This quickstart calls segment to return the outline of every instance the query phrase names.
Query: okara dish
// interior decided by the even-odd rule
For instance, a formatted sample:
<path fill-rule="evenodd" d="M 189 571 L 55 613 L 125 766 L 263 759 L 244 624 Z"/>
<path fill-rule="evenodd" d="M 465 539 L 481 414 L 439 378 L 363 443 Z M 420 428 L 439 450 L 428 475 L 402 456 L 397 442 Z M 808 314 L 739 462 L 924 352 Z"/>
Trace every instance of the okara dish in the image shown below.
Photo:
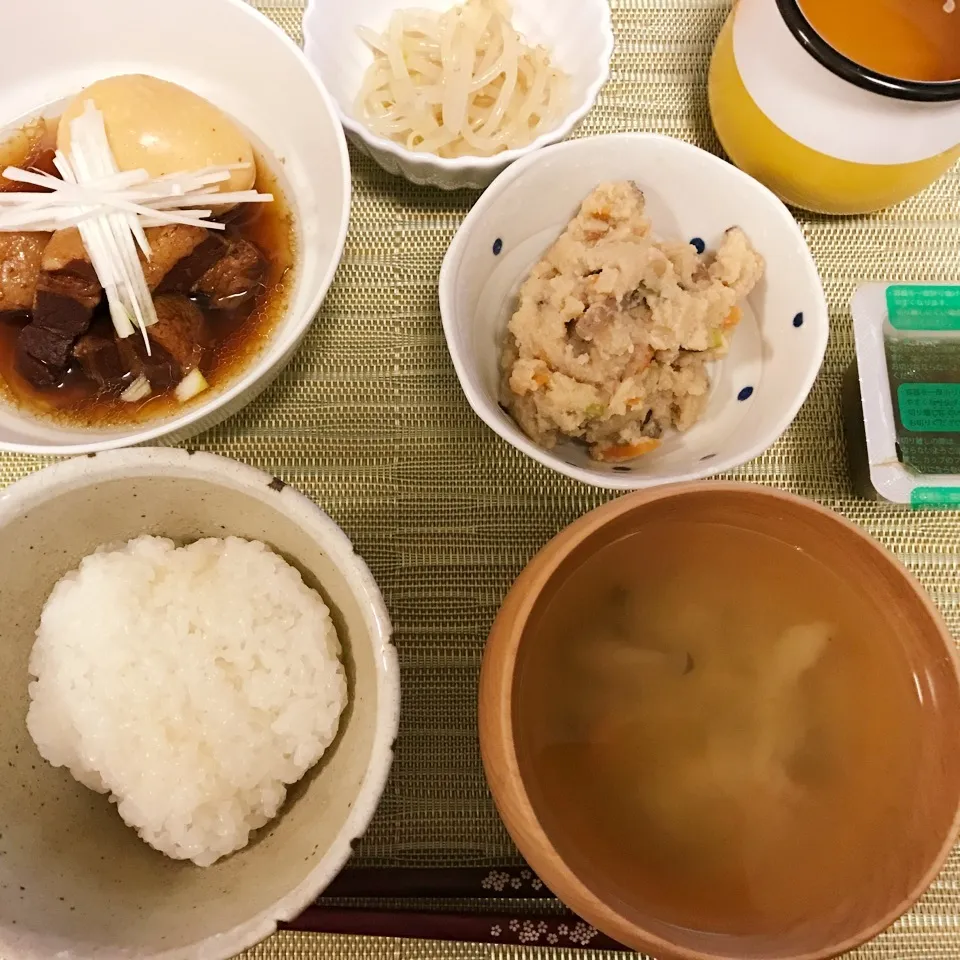
<path fill-rule="evenodd" d="M 295 234 L 290 212 L 266 157 L 257 157 L 247 136 L 220 109 L 182 87 L 148 76 L 120 76 L 98 81 L 69 102 L 59 117 L 36 117 L 0 144 L 0 376 L 9 400 L 30 412 L 86 425 L 134 423 L 164 416 L 211 388 L 220 390 L 259 350 L 288 306 L 293 277 Z"/>
<path fill-rule="evenodd" d="M 702 477 L 741 465 L 770 447 L 792 421 L 816 377 L 827 341 L 828 315 L 816 268 L 795 218 L 768 190 L 729 164 L 682 141 L 645 134 L 622 134 L 571 140 L 517 161 L 480 197 L 451 242 L 440 273 L 439 300 L 447 346 L 470 407 L 503 439 L 539 463 L 584 482 L 622 490 Z M 619 184 L 616 224 L 578 212 L 599 183 Z"/>
<path fill-rule="evenodd" d="M 690 243 L 656 241 L 644 212 L 645 198 L 635 183 L 622 181 L 600 184 L 584 201 L 578 214 L 520 287 L 518 308 L 509 323 L 501 361 L 504 380 L 501 400 L 532 440 L 549 449 L 562 437 L 586 441 L 593 459 L 610 462 L 628 461 L 658 448 L 665 430 L 687 431 L 701 418 L 711 389 L 708 364 L 728 353 L 729 340 L 741 317 L 739 302 L 751 292 L 763 275 L 764 263 L 740 228 L 729 228 L 716 251 L 707 256 Z"/>

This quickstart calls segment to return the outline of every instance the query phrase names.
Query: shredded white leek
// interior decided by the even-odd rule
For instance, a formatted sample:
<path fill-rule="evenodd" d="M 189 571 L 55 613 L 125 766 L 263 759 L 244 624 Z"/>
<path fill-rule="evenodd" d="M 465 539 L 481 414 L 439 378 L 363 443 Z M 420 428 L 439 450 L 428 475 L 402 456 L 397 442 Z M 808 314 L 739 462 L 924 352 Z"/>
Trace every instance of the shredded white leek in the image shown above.
<path fill-rule="evenodd" d="M 137 251 L 137 245 L 147 257 L 150 251 L 143 229 L 130 213 L 102 208 L 96 215 L 81 220 L 77 225 L 85 248 L 106 296 L 112 320 L 118 336 L 125 337 L 135 332 L 131 319 L 135 320 L 149 354 L 151 348 L 146 328 L 158 320 Z M 71 122 L 72 141 L 69 157 L 57 150 L 54 162 L 68 190 L 84 183 L 114 176 L 119 172 L 107 140 L 102 114 L 88 100 L 84 112 Z M 84 212 L 85 203 L 77 212 Z"/>
<path fill-rule="evenodd" d="M 210 385 L 202 373 L 197 367 L 188 372 L 178 384 L 175 389 L 175 394 L 176 398 L 180 403 L 184 403 L 206 390 Z"/>
<path fill-rule="evenodd" d="M 69 154 L 57 151 L 53 162 L 62 178 L 37 171 L 8 167 L 1 172 L 5 179 L 43 188 L 45 192 L 0 192 L 0 231 L 51 231 L 76 226 L 105 293 L 116 334 L 123 339 L 139 329 L 149 355 L 151 351 L 147 328 L 158 320 L 137 249 L 149 260 L 151 252 L 145 228 L 179 223 L 222 231 L 225 225 L 210 220 L 214 206 L 271 201 L 274 197 L 254 190 L 219 193 L 216 185 L 229 179 L 232 171 L 248 165 L 240 164 L 223 165 L 151 178 L 145 170 L 119 171 L 107 138 L 102 115 L 91 100 L 86 102 L 84 111 L 70 123 L 71 143 Z"/>
<path fill-rule="evenodd" d="M 568 77 L 552 64 L 545 48 L 529 46 L 513 29 L 507 0 L 468 0 L 441 14 L 419 9 L 395 12 L 383 36 L 363 26 L 357 33 L 373 49 L 374 61 L 367 70 L 356 103 L 356 111 L 373 132 L 400 143 L 413 151 L 433 153 L 442 157 L 485 156 L 526 145 L 557 125 L 566 105 Z"/>
<path fill-rule="evenodd" d="M 120 394 L 120 399 L 125 402 L 137 402 L 150 396 L 152 392 L 151 385 L 146 376 L 141 374 Z"/>

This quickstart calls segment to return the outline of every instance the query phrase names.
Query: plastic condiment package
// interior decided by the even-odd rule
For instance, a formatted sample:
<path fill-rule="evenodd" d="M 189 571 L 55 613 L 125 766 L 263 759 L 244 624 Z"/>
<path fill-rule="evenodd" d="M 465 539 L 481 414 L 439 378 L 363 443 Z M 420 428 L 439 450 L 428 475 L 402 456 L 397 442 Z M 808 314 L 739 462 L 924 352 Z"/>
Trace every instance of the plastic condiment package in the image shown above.
<path fill-rule="evenodd" d="M 858 385 L 864 433 L 852 429 L 849 396 L 846 413 L 855 481 L 868 480 L 870 489 L 862 491 L 892 502 L 920 508 L 960 508 L 960 284 L 931 283 L 909 284 L 868 283 L 858 288 L 852 303 L 858 382 L 850 380 L 847 390 Z M 866 471 L 858 471 L 859 440 L 865 441 Z"/>
<path fill-rule="evenodd" d="M 720 141 L 734 163 L 774 191 L 785 202 L 818 212 L 843 214 L 868 212 L 894 204 L 920 191 L 947 170 L 960 155 L 960 82 L 917 82 L 892 79 L 862 67 L 832 49 L 805 18 L 800 0 L 737 0 L 717 42 L 710 69 L 709 88 L 711 114 Z M 949 16 L 960 16 L 959 8 Z"/>

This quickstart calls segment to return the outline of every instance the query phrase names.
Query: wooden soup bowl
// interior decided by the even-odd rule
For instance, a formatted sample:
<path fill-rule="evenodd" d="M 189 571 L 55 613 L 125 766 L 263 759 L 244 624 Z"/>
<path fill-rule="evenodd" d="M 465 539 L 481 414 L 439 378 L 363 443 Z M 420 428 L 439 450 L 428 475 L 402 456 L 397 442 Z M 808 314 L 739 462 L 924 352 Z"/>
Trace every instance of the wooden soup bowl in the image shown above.
<path fill-rule="evenodd" d="M 789 960 L 823 960 L 854 948 L 881 932 L 916 902 L 944 864 L 960 829 L 960 760 L 957 749 L 960 726 L 960 675 L 955 645 L 941 617 L 916 580 L 888 552 L 852 524 L 814 503 L 775 490 L 721 482 L 662 487 L 630 494 L 594 510 L 562 531 L 535 556 L 510 589 L 491 631 L 484 654 L 479 691 L 480 744 L 488 783 L 507 829 L 527 862 L 566 905 L 606 934 L 631 947 L 664 960 Z M 857 889 L 848 891 L 847 903 L 828 917 L 810 916 L 794 928 L 733 936 L 681 928 L 660 920 L 641 902 L 628 902 L 591 862 L 590 850 L 578 849 L 569 834 L 550 836 L 542 813 L 550 798 L 533 780 L 521 748 L 522 732 L 517 725 L 517 675 L 537 631 L 528 628 L 565 577 L 593 552 L 653 521 L 666 519 L 722 523 L 769 535 L 802 549 L 837 573 L 881 608 L 895 629 L 921 698 L 921 748 L 916 782 L 905 786 L 911 797 L 903 823 L 888 832 L 883 871 L 866 872 Z"/>

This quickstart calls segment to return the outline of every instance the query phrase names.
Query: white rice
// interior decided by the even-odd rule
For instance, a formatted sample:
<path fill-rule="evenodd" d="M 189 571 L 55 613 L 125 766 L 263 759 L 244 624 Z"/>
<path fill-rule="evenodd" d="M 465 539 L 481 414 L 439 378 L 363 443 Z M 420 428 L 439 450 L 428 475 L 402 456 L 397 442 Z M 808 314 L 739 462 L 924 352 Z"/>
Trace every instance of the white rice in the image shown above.
<path fill-rule="evenodd" d="M 250 833 L 276 815 L 285 798 L 286 786 L 299 780 L 332 743 L 348 696 L 339 643 L 326 605 L 293 568 L 259 541 L 204 539 L 183 548 L 166 539 L 143 536 L 118 549 L 97 551 L 56 584 L 44 608 L 30 662 L 29 731 L 43 757 L 55 766 L 66 766 L 77 780 L 96 791 L 109 793 L 123 819 L 148 843 L 169 856 L 205 866 L 247 844 Z"/>

